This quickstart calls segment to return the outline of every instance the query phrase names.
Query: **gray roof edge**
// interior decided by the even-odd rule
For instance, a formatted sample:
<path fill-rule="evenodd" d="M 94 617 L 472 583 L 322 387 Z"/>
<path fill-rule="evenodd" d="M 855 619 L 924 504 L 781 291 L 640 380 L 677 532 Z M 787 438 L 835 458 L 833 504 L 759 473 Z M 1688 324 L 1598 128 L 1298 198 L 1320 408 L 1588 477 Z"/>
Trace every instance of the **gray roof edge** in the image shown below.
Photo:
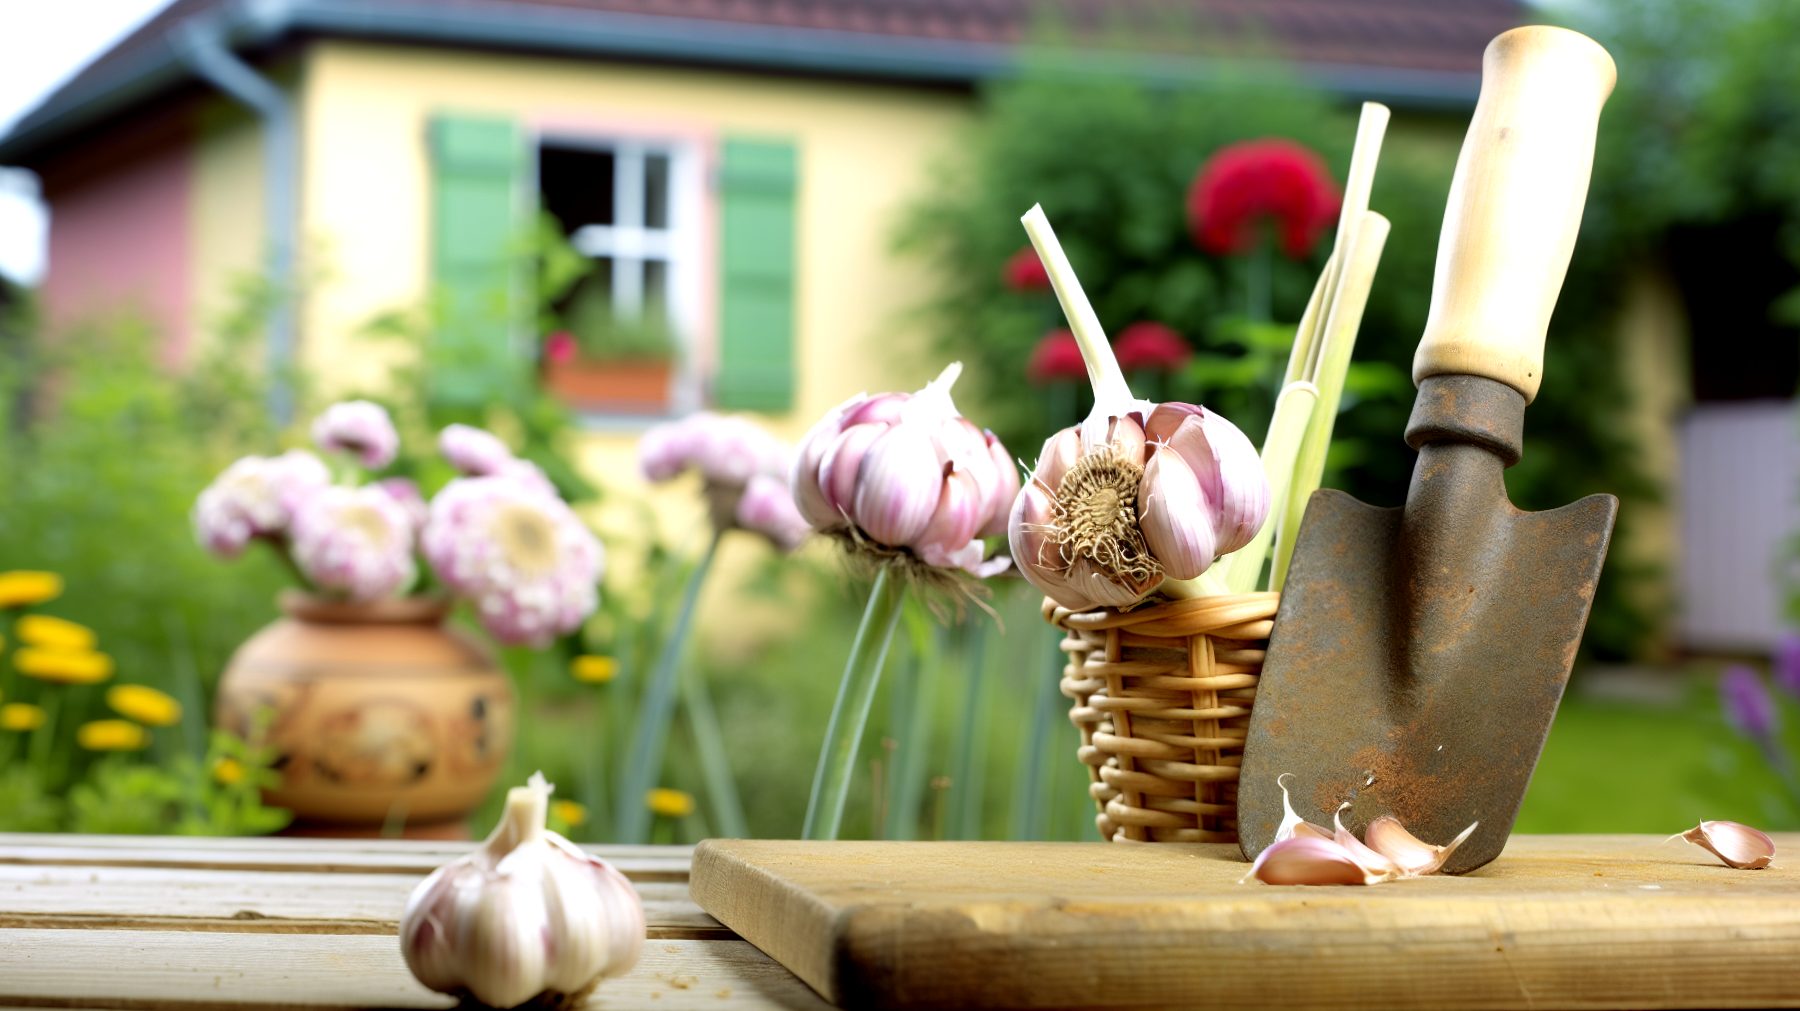
<path fill-rule="evenodd" d="M 410 0 L 372 4 L 349 0 L 242 0 L 194 16 L 236 49 L 262 44 L 294 32 L 530 50 L 571 55 L 649 58 L 758 69 L 779 69 L 923 83 L 964 84 L 1019 73 L 1020 49 L 1009 45 L 762 25 L 472 0 L 452 5 Z M 19 121 L 0 142 L 0 164 L 17 163 L 76 130 L 194 76 L 173 45 L 150 44 L 114 72 L 79 89 L 64 87 Z M 1364 66 L 1308 64 L 1300 66 L 1300 77 L 1334 92 L 1412 107 L 1468 108 L 1479 90 L 1479 75 Z M 1218 69 L 1192 59 L 1113 57 L 1094 62 L 1096 72 L 1137 74 L 1163 83 L 1217 77 Z"/>

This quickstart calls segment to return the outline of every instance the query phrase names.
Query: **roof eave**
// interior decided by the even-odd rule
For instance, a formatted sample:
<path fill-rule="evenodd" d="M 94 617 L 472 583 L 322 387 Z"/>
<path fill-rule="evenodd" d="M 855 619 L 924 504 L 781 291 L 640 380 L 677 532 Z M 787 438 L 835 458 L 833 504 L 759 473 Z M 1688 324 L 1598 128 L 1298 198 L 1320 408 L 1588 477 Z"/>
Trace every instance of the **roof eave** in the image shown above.
<path fill-rule="evenodd" d="M 252 48 L 297 33 L 532 51 L 574 56 L 607 56 L 941 84 L 965 84 L 1016 75 L 1022 67 L 1019 49 L 1005 44 L 923 39 L 880 34 L 731 23 L 707 20 L 479 2 L 447 5 L 416 0 L 371 4 L 350 0 L 260 0 L 196 14 L 232 48 Z M 0 139 L 0 164 L 23 162 L 70 134 L 194 77 L 173 46 L 165 43 L 152 46 L 102 80 L 56 92 Z M 1412 107 L 1468 108 L 1479 90 L 1479 75 L 1358 66 L 1313 64 L 1300 67 L 1301 78 L 1334 92 Z M 1199 59 L 1137 58 L 1100 59 L 1093 68 L 1108 73 L 1124 72 L 1171 83 L 1219 76 L 1217 68 Z"/>

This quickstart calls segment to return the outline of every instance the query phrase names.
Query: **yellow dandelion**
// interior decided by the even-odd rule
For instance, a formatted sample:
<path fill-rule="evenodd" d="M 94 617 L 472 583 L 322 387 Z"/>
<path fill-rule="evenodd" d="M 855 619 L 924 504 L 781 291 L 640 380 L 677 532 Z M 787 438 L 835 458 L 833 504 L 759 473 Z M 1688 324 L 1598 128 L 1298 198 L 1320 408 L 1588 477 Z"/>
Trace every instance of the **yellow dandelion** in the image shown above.
<path fill-rule="evenodd" d="M 574 657 L 570 665 L 570 672 L 575 680 L 586 683 L 601 684 L 611 681 L 617 674 L 617 660 L 610 656 L 586 654 Z"/>
<path fill-rule="evenodd" d="M 148 686 L 129 684 L 120 684 L 109 688 L 106 694 L 106 703 L 121 715 L 142 724 L 153 726 L 170 726 L 179 721 L 183 711 L 179 702 L 171 696 Z"/>
<path fill-rule="evenodd" d="M 0 730 L 20 732 L 31 731 L 43 726 L 46 720 L 46 712 L 40 706 L 24 703 L 11 703 L 0 707 Z"/>
<path fill-rule="evenodd" d="M 692 795 L 683 791 L 666 788 L 655 788 L 646 793 L 646 804 L 656 814 L 673 818 L 681 818 L 692 814 L 695 808 L 695 801 Z"/>
<path fill-rule="evenodd" d="M 560 800 L 552 802 L 550 806 L 551 815 L 565 824 L 572 827 L 584 824 L 588 818 L 588 812 L 584 805 L 570 800 Z"/>
<path fill-rule="evenodd" d="M 96 751 L 114 751 L 137 750 L 144 748 L 149 743 L 149 733 L 144 727 L 126 720 L 118 719 L 103 719 L 84 724 L 77 729 L 77 742 L 83 748 Z"/>
<path fill-rule="evenodd" d="M 105 681 L 113 674 L 113 661 L 107 654 L 95 652 L 75 652 L 38 648 L 20 648 L 13 655 L 14 668 L 21 674 L 42 680 L 68 684 L 90 684 Z"/>
<path fill-rule="evenodd" d="M 240 761 L 231 757 L 222 757 L 212 767 L 212 777 L 219 783 L 226 786 L 236 785 L 244 779 L 245 773 L 244 767 Z"/>
<path fill-rule="evenodd" d="M 62 578 L 55 573 L 38 571 L 15 570 L 0 573 L 0 609 L 28 606 L 46 602 L 60 595 L 64 586 Z"/>
<path fill-rule="evenodd" d="M 88 651 L 93 649 L 97 640 L 94 632 L 87 627 L 74 622 L 52 616 L 32 614 L 21 617 L 16 624 L 15 632 L 22 643 L 42 648 L 69 651 Z"/>

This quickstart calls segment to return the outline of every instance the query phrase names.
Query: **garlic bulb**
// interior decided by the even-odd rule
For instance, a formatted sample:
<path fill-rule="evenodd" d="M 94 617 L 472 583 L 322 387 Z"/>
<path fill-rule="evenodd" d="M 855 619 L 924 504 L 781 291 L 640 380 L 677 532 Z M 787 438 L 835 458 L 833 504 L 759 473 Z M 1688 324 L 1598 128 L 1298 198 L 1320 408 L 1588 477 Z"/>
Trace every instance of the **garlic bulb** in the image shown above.
<path fill-rule="evenodd" d="M 1095 397 L 1092 413 L 1079 425 L 1061 431 L 1047 440 L 1030 480 L 1014 502 L 1008 524 L 1010 551 L 1024 578 L 1062 606 L 1079 611 L 1097 606 L 1130 607 L 1160 588 L 1179 596 L 1226 591 L 1222 583 L 1189 589 L 1178 584 L 1201 578 L 1219 557 L 1248 544 L 1262 527 L 1270 506 L 1270 492 L 1257 452 L 1241 431 L 1224 418 L 1197 405 L 1171 402 L 1158 404 L 1136 399 L 1040 208 L 1034 207 L 1023 220 L 1047 267 L 1086 362 Z"/>
<path fill-rule="evenodd" d="M 625 973 L 636 963 L 647 931 L 642 903 L 629 881 L 609 864 L 591 856 L 544 827 L 551 787 L 538 772 L 526 786 L 510 789 L 502 819 L 487 840 L 470 855 L 438 869 L 417 886 L 409 898 L 401 922 L 401 951 L 411 971 L 427 988 L 451 994 L 466 994 L 497 1008 L 513 1008 L 541 994 L 580 995 L 604 978 Z"/>

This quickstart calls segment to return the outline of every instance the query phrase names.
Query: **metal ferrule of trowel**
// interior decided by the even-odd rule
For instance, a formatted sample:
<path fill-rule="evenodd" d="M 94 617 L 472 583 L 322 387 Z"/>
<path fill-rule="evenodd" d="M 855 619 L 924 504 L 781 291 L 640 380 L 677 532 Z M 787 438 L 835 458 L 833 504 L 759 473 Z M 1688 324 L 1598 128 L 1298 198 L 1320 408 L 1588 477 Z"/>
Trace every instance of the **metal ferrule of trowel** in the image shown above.
<path fill-rule="evenodd" d="M 1592 602 L 1617 510 L 1616 498 L 1598 494 L 1559 509 L 1531 514 L 1511 506 L 1502 473 L 1521 458 L 1525 410 L 1541 382 L 1543 340 L 1580 223 L 1599 112 L 1614 82 L 1612 59 L 1591 39 L 1560 29 L 1531 26 L 1495 38 L 1485 55 L 1482 93 L 1456 170 L 1440 242 L 1430 318 L 1413 369 L 1419 392 L 1404 438 L 1419 454 L 1403 508 L 1376 509 L 1335 490 L 1314 493 L 1301 524 L 1248 730 L 1238 801 L 1239 834 L 1245 854 L 1253 858 L 1271 843 L 1284 815 L 1282 778 L 1301 817 L 1325 825 L 1342 804 L 1344 825 L 1359 835 L 1374 818 L 1391 814 L 1426 843 L 1447 843 L 1472 822 L 1480 825 L 1443 868 L 1455 874 L 1487 864 L 1504 847 L 1559 704 Z"/>

